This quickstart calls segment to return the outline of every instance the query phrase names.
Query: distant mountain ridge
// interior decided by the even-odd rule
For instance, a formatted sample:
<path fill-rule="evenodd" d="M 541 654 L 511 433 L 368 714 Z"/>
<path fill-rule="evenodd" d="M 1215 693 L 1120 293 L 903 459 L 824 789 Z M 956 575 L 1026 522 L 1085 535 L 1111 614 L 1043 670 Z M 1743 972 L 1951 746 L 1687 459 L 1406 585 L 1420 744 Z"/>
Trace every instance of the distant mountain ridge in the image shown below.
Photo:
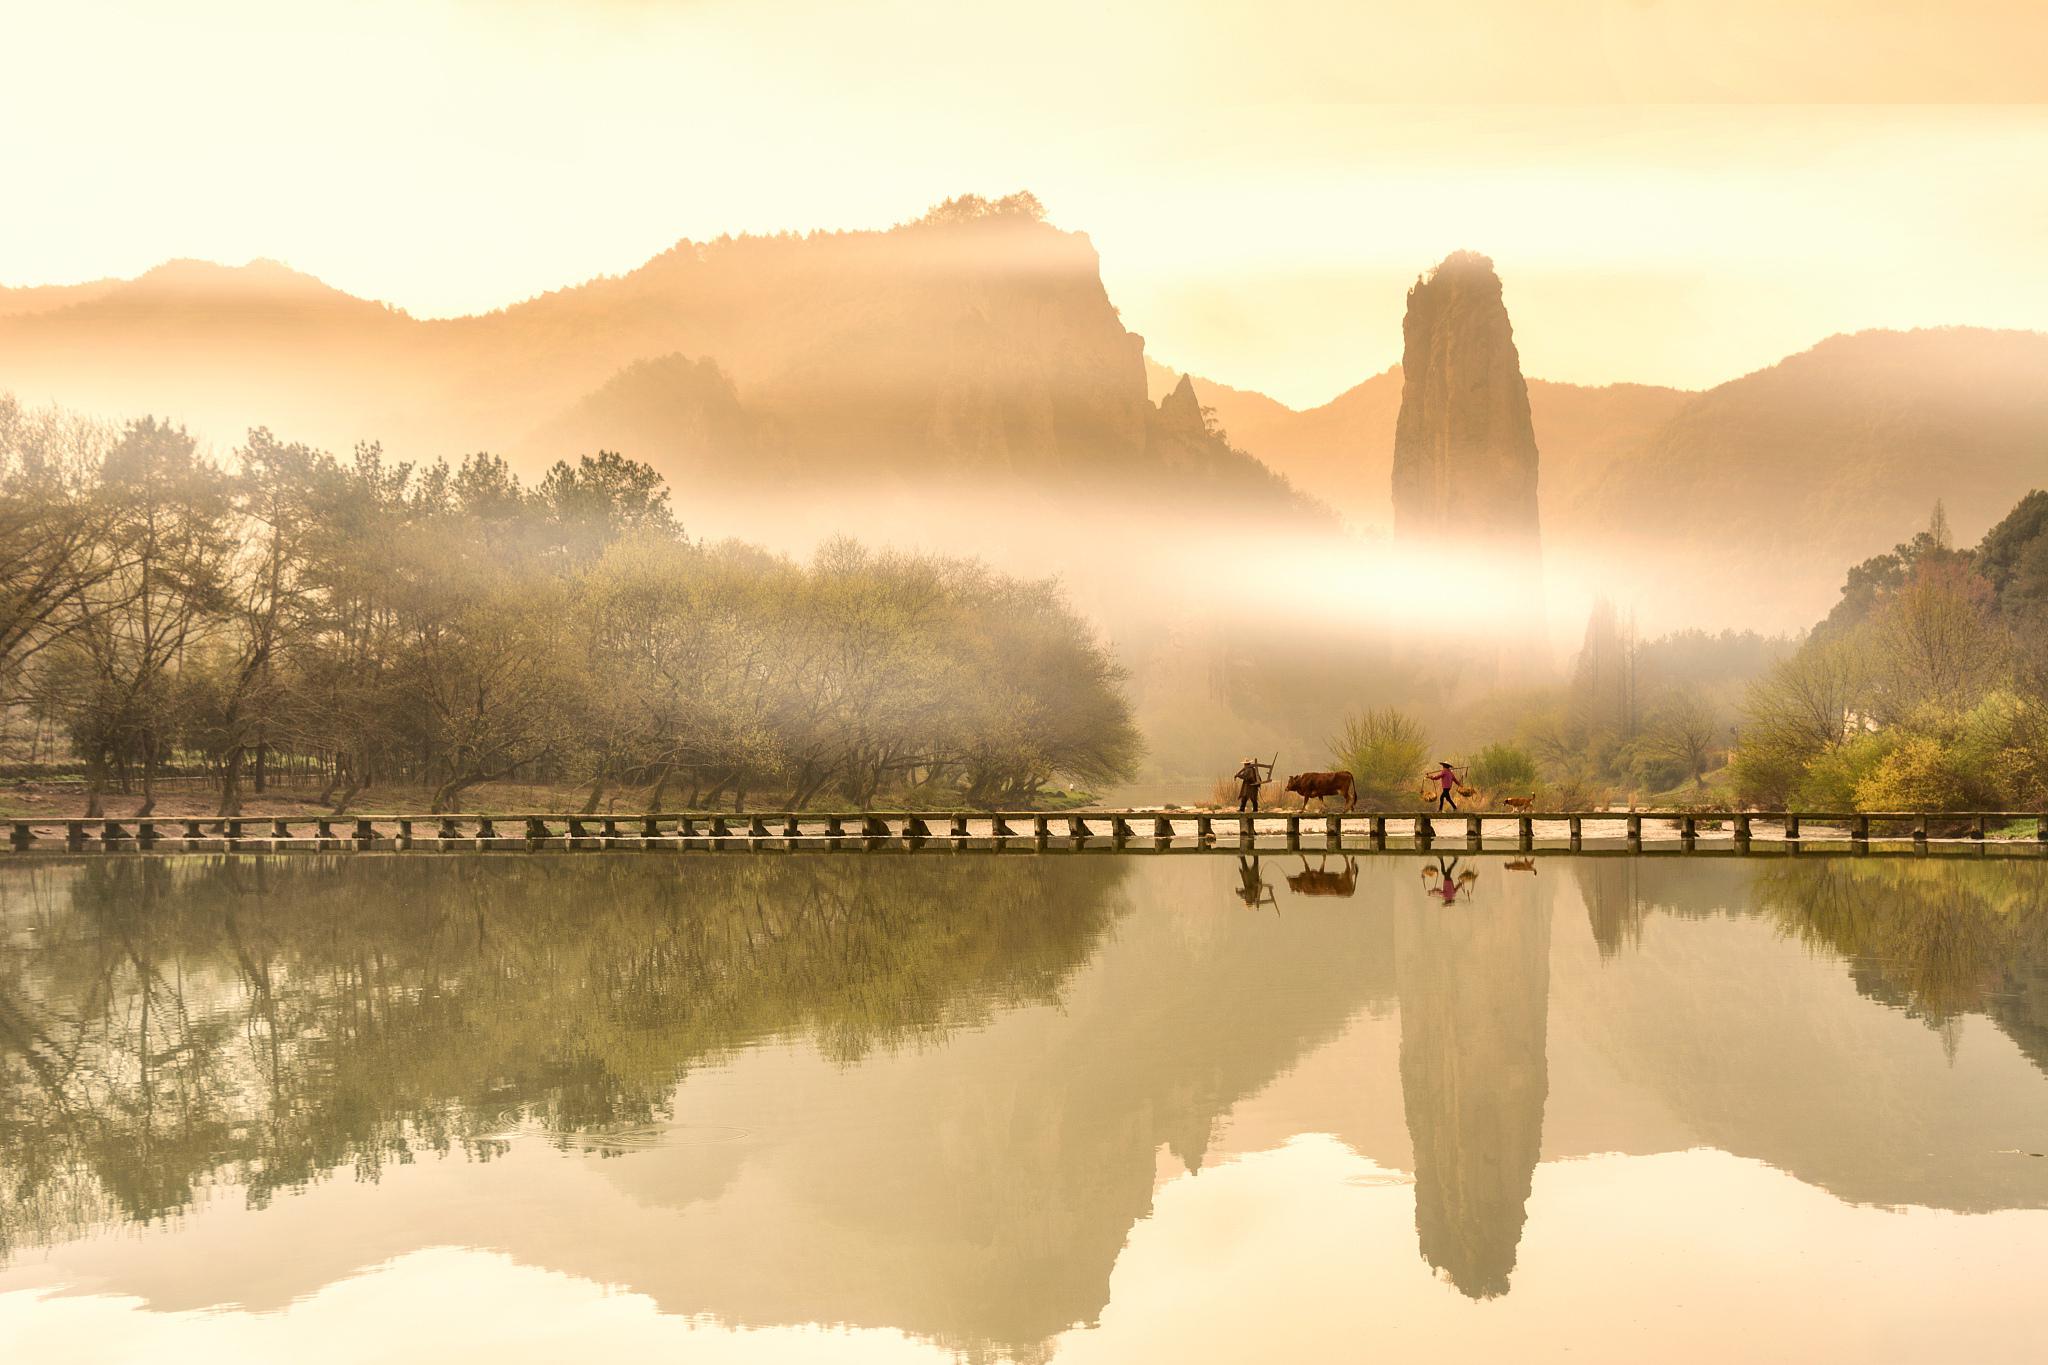
<path fill-rule="evenodd" d="M 604 446 L 647 460 L 676 483 L 772 471 L 782 478 L 825 482 L 849 475 L 898 484 L 994 477 L 1025 481 L 1152 479 L 1162 500 L 1330 526 L 1329 513 L 1211 435 L 1164 420 L 1145 392 L 1142 339 L 1124 329 L 1101 283 L 1098 256 L 1086 237 L 1044 224 L 1033 200 L 966 200 L 894 229 L 682 243 L 623 276 L 603 277 L 478 316 L 428 321 L 344 293 L 271 261 L 236 268 L 178 260 L 129 281 L 8 295 L 0 311 L 0 389 L 118 417 L 151 411 L 188 424 L 224 446 L 258 423 L 339 450 L 372 438 L 406 459 L 501 451 L 530 467 Z"/>
<path fill-rule="evenodd" d="M 1889 548 L 1923 525 L 1935 500 L 1943 501 L 1960 538 L 1977 538 L 2030 488 L 2048 486 L 2048 333 L 1955 327 L 1836 335 L 1779 363 L 1698 393 L 1626 383 L 1596 388 L 1530 379 L 1530 402 L 1540 459 L 1539 496 L 1545 545 L 1577 546 L 1612 568 L 1629 565 L 1653 575 L 1666 610 L 1702 624 L 1737 623 L 1726 605 L 1732 593 L 1747 595 L 1745 623 L 1768 629 L 1799 629 L 1834 600 L 1844 566 Z M 1312 410 L 1294 411 L 1264 396 L 1196 377 L 1195 390 L 1233 442 L 1328 502 L 1357 527 L 1386 528 L 1401 374 L 1395 366 Z M 1148 372 L 1156 391 L 1167 372 L 1155 363 Z M 1631 579 L 1616 578 L 1614 595 L 1627 597 Z"/>

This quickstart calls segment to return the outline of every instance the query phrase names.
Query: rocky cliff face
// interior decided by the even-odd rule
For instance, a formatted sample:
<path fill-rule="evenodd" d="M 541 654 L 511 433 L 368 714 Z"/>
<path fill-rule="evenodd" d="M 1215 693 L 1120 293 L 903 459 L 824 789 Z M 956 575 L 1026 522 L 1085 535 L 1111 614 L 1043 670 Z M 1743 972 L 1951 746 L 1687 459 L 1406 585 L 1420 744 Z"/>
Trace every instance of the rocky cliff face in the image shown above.
<path fill-rule="evenodd" d="M 1462 251 L 1451 256 L 1410 290 L 1404 322 L 1403 381 L 1392 468 L 1392 502 L 1396 535 L 1427 538 L 1445 530 L 1496 551 L 1516 544 L 1533 547 L 1538 539 L 1537 456 L 1529 397 L 1498 278 L 1488 257 Z"/>

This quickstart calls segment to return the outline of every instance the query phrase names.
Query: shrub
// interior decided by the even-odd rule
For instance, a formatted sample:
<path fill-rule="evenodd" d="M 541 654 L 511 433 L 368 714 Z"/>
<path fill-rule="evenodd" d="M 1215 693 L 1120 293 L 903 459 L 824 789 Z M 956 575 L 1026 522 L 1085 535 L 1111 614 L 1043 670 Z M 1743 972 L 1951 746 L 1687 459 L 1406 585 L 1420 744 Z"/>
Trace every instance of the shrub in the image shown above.
<path fill-rule="evenodd" d="M 1900 737 L 1887 731 L 1859 736 L 1816 756 L 1793 784 L 1793 805 L 1803 810 L 1840 811 L 1857 808 L 1859 787 L 1869 779 L 1897 746 Z"/>
<path fill-rule="evenodd" d="M 1855 788 L 1855 803 L 1858 810 L 1935 810 L 1964 809 L 1971 805 L 1969 776 L 1950 749 L 1933 735 L 1921 734 L 1904 737 Z"/>
<path fill-rule="evenodd" d="M 1781 748 L 1745 745 L 1730 758 L 1729 771 L 1736 801 L 1743 807 L 1761 809 L 1783 809 L 1789 805 L 1792 794 L 1805 776 L 1805 766 L 1796 754 Z"/>
<path fill-rule="evenodd" d="M 1491 795 L 1519 795 L 1532 792 L 1537 784 L 1537 771 L 1534 759 L 1524 748 L 1508 743 L 1493 743 L 1482 748 L 1474 758 L 1469 774 L 1471 785 Z"/>
<path fill-rule="evenodd" d="M 1381 808 L 1412 805 L 1422 785 L 1422 775 L 1430 759 L 1425 734 L 1418 723 L 1395 708 L 1376 708 L 1347 718 L 1341 734 L 1330 743 L 1335 764 L 1353 774 L 1361 804 Z"/>

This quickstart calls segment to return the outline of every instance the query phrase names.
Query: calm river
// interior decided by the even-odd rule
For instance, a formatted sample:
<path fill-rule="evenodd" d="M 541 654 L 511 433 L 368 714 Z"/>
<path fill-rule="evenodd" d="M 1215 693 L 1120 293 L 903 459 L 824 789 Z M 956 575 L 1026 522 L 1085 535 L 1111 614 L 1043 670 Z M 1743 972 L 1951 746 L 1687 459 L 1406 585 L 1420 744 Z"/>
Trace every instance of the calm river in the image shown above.
<path fill-rule="evenodd" d="M 725 853 L 20 857 L 0 865 L 0 1358 L 9 1362 L 948 1361 L 2037 1361 L 2048 1356 L 2048 1079 L 2048 863 L 2026 858 L 1369 855 Z"/>

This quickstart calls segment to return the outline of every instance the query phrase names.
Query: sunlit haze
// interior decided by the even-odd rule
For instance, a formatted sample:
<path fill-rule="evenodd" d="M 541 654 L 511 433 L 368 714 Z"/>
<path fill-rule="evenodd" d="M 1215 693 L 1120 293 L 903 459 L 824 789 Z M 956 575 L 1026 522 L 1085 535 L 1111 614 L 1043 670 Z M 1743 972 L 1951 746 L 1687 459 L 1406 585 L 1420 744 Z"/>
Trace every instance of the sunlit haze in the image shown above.
<path fill-rule="evenodd" d="M 1090 234 L 1124 321 L 1167 363 L 1308 406 L 1399 359 L 1401 295 L 1419 271 L 1461 246 L 1489 252 L 1502 269 L 1527 374 L 1559 380 L 1709 386 L 1845 330 L 1939 324 L 2048 327 L 2048 193 L 2042 9 L 1987 2 L 1893 14 L 1835 2 L 1338 5 L 941 7 L 917 4 L 479 3 L 8 4 L 9 77 L 0 87 L 0 132 L 16 211 L 0 217 L 0 285 L 132 276 L 167 258 L 279 259 L 345 290 L 431 317 L 475 312 L 637 264 L 683 237 L 891 225 L 960 192 L 1035 191 L 1057 224 Z"/>

